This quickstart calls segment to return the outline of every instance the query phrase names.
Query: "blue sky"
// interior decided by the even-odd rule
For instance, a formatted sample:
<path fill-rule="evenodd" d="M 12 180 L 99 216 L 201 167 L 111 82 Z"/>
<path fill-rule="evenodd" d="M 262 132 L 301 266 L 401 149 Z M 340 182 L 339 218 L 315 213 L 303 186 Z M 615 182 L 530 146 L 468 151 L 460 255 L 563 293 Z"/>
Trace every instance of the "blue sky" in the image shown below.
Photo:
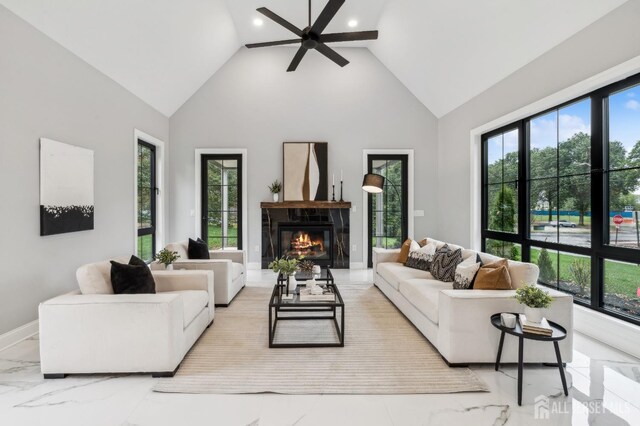
<path fill-rule="evenodd" d="M 567 106 L 559 110 L 531 119 L 531 148 L 557 147 L 557 141 L 564 141 L 576 133 L 581 132 L 590 134 L 591 102 L 588 98 Z M 613 94 L 609 97 L 610 139 L 622 142 L 628 152 L 640 138 L 640 85 Z M 504 149 L 504 153 L 517 150 L 517 131 L 515 130 L 504 135 L 500 135 L 489 139 L 489 149 L 488 158 L 490 164 L 502 158 Z"/>

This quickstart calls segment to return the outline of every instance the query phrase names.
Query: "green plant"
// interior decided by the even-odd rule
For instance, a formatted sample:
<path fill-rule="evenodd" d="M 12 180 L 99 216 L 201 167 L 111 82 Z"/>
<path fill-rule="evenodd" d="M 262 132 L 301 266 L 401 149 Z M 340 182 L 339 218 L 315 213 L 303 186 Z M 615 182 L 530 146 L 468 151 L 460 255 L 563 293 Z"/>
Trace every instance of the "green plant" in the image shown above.
<path fill-rule="evenodd" d="M 587 262 L 576 259 L 574 259 L 569 267 L 569 272 L 573 280 L 580 288 L 580 294 L 583 295 L 586 289 L 589 284 L 591 279 L 591 275 L 590 266 Z"/>
<path fill-rule="evenodd" d="M 271 183 L 268 187 L 270 191 L 272 194 L 276 194 L 280 192 L 282 189 L 282 184 L 276 179 L 275 181 Z"/>
<path fill-rule="evenodd" d="M 312 261 L 308 260 L 304 260 L 299 264 L 299 268 L 301 271 L 309 273 L 312 272 L 314 264 Z"/>
<path fill-rule="evenodd" d="M 543 283 L 547 284 L 551 284 L 555 282 L 557 278 L 555 270 L 553 266 L 552 261 L 547 249 L 543 248 L 540 252 L 537 263 L 539 267 L 540 271 L 540 279 Z"/>
<path fill-rule="evenodd" d="M 298 265 L 299 263 L 297 259 L 277 258 L 268 265 L 268 267 L 277 273 L 281 273 L 286 276 L 291 275 L 298 270 Z"/>
<path fill-rule="evenodd" d="M 174 262 L 180 257 L 176 251 L 170 251 L 165 248 L 165 249 L 160 250 L 154 257 L 154 259 L 163 264 L 166 266 L 170 265 Z"/>
<path fill-rule="evenodd" d="M 546 292 L 541 289 L 535 285 L 524 284 L 524 286 L 516 290 L 515 298 L 519 304 L 523 304 L 531 308 L 548 308 L 553 300 L 553 298 Z"/>

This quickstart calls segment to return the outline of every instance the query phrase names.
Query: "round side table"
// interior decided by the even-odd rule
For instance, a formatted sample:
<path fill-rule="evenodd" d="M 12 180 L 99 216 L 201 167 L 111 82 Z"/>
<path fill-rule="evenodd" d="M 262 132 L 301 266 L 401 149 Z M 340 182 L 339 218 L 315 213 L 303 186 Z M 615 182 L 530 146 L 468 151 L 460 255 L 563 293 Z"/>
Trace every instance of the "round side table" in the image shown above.
<path fill-rule="evenodd" d="M 505 334 L 509 334 L 518 337 L 519 341 L 518 360 L 518 405 L 521 405 L 522 397 L 523 354 L 524 339 L 553 342 L 555 350 L 557 362 L 561 378 L 565 396 L 567 396 L 568 392 L 564 369 L 559 348 L 558 342 L 564 339 L 567 334 L 566 329 L 556 323 L 549 321 L 548 322 L 553 331 L 552 335 L 548 336 L 524 332 L 520 325 L 519 318 L 519 314 L 513 313 L 517 318 L 515 328 L 509 328 L 501 324 L 501 314 L 497 313 L 491 316 L 491 322 L 494 327 L 501 331 L 501 333 L 496 361 L 495 370 L 498 371 L 501 357 Z"/>

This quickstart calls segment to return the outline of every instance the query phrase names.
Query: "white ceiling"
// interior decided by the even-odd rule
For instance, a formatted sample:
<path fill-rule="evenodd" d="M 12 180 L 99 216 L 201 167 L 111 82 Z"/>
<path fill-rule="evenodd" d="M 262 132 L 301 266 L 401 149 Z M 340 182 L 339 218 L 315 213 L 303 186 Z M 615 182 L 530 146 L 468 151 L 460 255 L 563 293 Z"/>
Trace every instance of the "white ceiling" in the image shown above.
<path fill-rule="evenodd" d="M 264 16 L 262 27 L 253 26 L 253 20 L 261 15 L 254 10 L 263 5 L 301 28 L 307 25 L 307 0 L 296 0 L 0 0 L 0 3 L 164 114 L 170 116 L 245 43 L 296 38 Z M 485 90 L 626 1 L 620 0 L 347 0 L 325 32 L 380 29 L 380 40 L 352 45 L 367 46 L 423 104 L 439 117 L 451 111 Z M 327 0 L 314 0 L 312 8 L 314 20 Z M 358 28 L 352 29 L 346 25 L 351 18 L 359 21 Z M 306 72 L 303 66 L 297 72 Z"/>

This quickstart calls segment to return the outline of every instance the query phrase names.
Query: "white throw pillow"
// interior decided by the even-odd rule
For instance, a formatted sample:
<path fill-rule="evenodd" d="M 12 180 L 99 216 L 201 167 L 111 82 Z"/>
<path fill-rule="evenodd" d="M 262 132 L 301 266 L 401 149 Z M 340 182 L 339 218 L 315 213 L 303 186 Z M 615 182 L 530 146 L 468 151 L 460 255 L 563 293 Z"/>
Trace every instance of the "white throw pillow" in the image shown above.
<path fill-rule="evenodd" d="M 416 269 L 424 270 L 425 271 L 429 271 L 436 249 L 436 243 L 429 243 L 422 247 L 417 246 L 419 247 L 413 251 L 413 244 L 407 260 L 405 266 Z"/>
<path fill-rule="evenodd" d="M 456 267 L 455 274 L 455 278 L 453 284 L 453 289 L 470 289 L 472 285 L 474 279 L 478 271 L 482 264 L 479 259 L 479 256 L 475 255 L 468 258 L 461 263 Z"/>

